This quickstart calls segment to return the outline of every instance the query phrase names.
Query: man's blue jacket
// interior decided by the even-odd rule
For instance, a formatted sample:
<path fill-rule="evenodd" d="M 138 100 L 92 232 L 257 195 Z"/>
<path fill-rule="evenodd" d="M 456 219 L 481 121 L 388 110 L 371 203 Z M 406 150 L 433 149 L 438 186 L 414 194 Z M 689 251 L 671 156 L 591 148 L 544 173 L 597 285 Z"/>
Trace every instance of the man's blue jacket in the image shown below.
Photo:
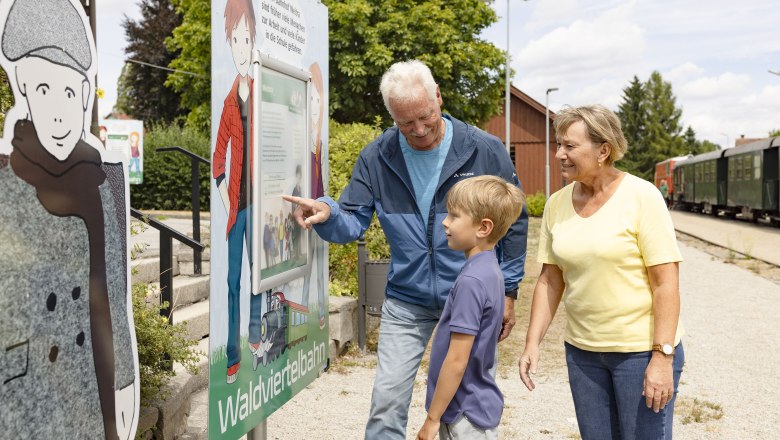
<path fill-rule="evenodd" d="M 375 211 L 391 248 L 391 256 L 386 295 L 405 302 L 433 308 L 442 308 L 452 286 L 465 261 L 464 252 L 449 250 L 442 222 L 447 215 L 446 192 L 461 179 L 487 174 L 496 175 L 520 186 L 514 167 L 504 146 L 498 138 L 445 114 L 452 123 L 453 131 L 452 143 L 442 169 L 430 212 L 420 213 L 398 138 L 399 132 L 395 126 L 385 130 L 381 135 L 362 150 L 354 167 L 350 181 L 342 193 L 337 204 L 329 196 L 318 199 L 329 204 L 332 213 L 327 221 L 313 226 L 315 230 L 324 240 L 337 243 L 346 243 L 358 239 L 369 226 Z M 527 210 L 523 208 L 521 215 L 497 245 L 496 252 L 504 275 L 506 292 L 516 294 L 516 289 L 524 274 L 528 220 Z"/>

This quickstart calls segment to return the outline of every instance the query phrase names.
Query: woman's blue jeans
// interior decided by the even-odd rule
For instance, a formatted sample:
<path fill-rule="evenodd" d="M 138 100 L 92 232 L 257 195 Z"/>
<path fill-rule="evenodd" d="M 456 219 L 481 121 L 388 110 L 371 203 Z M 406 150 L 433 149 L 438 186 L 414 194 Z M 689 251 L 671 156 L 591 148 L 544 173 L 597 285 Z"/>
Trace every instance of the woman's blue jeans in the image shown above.
<path fill-rule="evenodd" d="M 644 375 L 652 354 L 651 351 L 628 353 L 584 351 L 566 343 L 566 356 L 570 386 L 581 436 L 583 440 L 617 440 L 672 439 L 673 412 L 680 378 L 684 362 L 684 352 L 682 342 L 676 347 L 673 363 L 674 397 L 666 406 L 657 413 L 647 406 L 643 394 Z"/>

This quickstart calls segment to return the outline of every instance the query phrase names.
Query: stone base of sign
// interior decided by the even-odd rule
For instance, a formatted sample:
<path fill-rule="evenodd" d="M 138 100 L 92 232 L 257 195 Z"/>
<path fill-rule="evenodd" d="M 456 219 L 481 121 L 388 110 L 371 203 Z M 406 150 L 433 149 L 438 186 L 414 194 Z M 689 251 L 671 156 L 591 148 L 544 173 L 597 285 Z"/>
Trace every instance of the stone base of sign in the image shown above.
<path fill-rule="evenodd" d="M 344 353 L 348 345 L 358 345 L 358 304 L 356 298 L 343 296 L 341 297 L 329 296 L 329 322 L 330 350 L 329 352 L 331 364 L 340 355 Z M 369 334 L 379 327 L 380 318 L 368 315 L 366 322 L 366 332 Z"/>

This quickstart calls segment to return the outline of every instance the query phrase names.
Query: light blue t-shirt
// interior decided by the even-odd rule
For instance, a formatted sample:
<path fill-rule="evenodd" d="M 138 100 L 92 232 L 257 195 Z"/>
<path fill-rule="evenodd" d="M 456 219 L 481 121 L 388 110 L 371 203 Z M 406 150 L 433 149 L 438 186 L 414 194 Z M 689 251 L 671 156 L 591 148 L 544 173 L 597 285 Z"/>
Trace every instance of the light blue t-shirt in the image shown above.
<path fill-rule="evenodd" d="M 427 222 L 432 200 L 434 196 L 441 172 L 442 167 L 449 150 L 452 140 L 452 122 L 446 118 L 443 118 L 445 122 L 445 133 L 440 145 L 430 150 L 422 151 L 413 149 L 399 130 L 399 140 L 408 171 L 412 181 L 416 202 L 424 223 Z"/>

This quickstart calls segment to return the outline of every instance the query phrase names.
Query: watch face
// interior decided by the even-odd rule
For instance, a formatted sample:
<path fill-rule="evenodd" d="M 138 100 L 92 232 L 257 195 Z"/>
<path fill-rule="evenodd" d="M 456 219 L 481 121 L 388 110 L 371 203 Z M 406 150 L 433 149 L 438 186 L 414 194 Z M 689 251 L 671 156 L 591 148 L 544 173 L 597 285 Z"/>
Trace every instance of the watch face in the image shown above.
<path fill-rule="evenodd" d="M 669 355 L 673 354 L 674 349 L 673 348 L 671 345 L 667 344 L 663 344 L 662 347 L 662 351 L 665 355 Z"/>

